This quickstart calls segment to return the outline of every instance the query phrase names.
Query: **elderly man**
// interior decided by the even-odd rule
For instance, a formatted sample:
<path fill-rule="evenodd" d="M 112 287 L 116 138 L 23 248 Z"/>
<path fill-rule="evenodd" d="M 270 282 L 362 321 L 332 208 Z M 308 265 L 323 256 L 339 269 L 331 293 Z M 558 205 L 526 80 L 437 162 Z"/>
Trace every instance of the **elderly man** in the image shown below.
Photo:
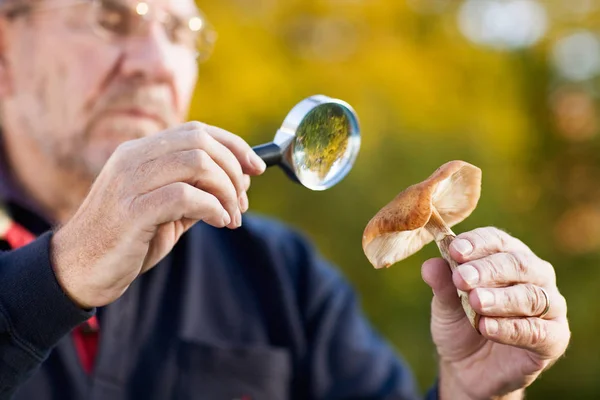
<path fill-rule="evenodd" d="M 362 317 L 352 290 L 342 277 L 317 254 L 303 237 L 275 222 L 246 215 L 250 177 L 263 173 L 265 165 L 242 139 L 221 129 L 196 122 L 183 123 L 197 77 L 197 56 L 202 57 L 211 40 L 207 22 L 191 0 L 156 0 L 143 3 L 132 0 L 2 0 L 0 24 L 0 88 L 3 132 L 1 191 L 6 252 L 0 259 L 0 388 L 4 397 L 39 400 L 204 398 L 209 399 L 415 399 L 419 397 L 409 370 Z M 439 356 L 439 379 L 426 396 L 444 399 L 522 399 L 525 388 L 564 353 L 570 338 L 565 301 L 556 286 L 554 269 L 518 240 L 494 228 L 482 228 L 462 235 L 451 245 L 452 256 L 463 265 L 453 276 L 441 258 L 423 264 L 423 279 L 433 288 L 431 331 Z M 468 323 L 456 294 L 456 287 L 469 292 L 471 304 L 482 316 L 479 335 Z"/>

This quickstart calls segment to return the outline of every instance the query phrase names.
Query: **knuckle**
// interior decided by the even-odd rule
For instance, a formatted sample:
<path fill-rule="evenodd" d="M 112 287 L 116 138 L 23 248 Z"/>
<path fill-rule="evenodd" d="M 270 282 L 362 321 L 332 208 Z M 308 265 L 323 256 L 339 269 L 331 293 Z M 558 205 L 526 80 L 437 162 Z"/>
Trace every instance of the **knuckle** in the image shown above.
<path fill-rule="evenodd" d="M 176 182 L 173 186 L 170 191 L 170 196 L 175 205 L 179 207 L 185 207 L 189 201 L 189 192 L 186 184 L 180 182 Z"/>
<path fill-rule="evenodd" d="M 210 158 L 207 152 L 203 150 L 199 149 L 194 149 L 196 150 L 191 150 L 188 154 L 189 159 L 187 164 L 195 171 L 199 170 L 202 171 L 208 170 L 210 167 Z"/>
<path fill-rule="evenodd" d="M 544 311 L 545 305 L 545 300 L 544 296 L 541 292 L 541 290 L 533 285 L 524 285 L 524 293 L 525 297 L 524 301 L 528 308 L 529 315 L 538 315 Z"/>
<path fill-rule="evenodd" d="M 475 248 L 489 252 L 496 252 L 500 251 L 501 247 L 498 237 L 496 233 L 498 230 L 492 227 L 480 227 L 482 228 L 477 228 L 465 234 L 459 236 L 464 239 L 471 241 Z"/>
<path fill-rule="evenodd" d="M 115 150 L 115 154 L 120 155 L 126 155 L 132 150 L 134 146 L 134 142 L 132 141 L 127 141 L 118 145 L 116 149 Z"/>
<path fill-rule="evenodd" d="M 529 257 L 523 253 L 516 253 L 510 252 L 512 253 L 505 253 L 507 258 L 507 262 L 514 270 L 516 279 L 521 279 L 525 277 L 527 273 L 529 264 Z"/>
<path fill-rule="evenodd" d="M 506 310 L 511 310 L 515 309 L 518 306 L 519 302 L 519 297 L 518 293 L 515 293 L 515 291 L 508 289 L 504 290 L 502 290 L 503 294 L 502 299 L 503 297 L 502 304 Z"/>
<path fill-rule="evenodd" d="M 203 127 L 199 128 L 201 129 L 196 129 L 189 131 L 191 132 L 190 134 L 194 143 L 198 148 L 202 148 L 206 147 L 209 140 L 210 140 L 210 136 L 206 129 Z"/>
<path fill-rule="evenodd" d="M 499 228 L 494 227 L 495 234 L 497 238 L 499 249 L 517 249 L 523 252 L 530 251 L 528 246 L 523 242 L 519 239 L 513 236 L 507 232 Z"/>
<path fill-rule="evenodd" d="M 225 129 L 219 128 L 214 128 L 217 134 L 216 136 L 220 138 L 220 141 L 226 142 L 228 146 L 232 146 L 236 148 L 242 148 L 245 146 L 251 147 L 238 135 L 231 132 Z"/>
<path fill-rule="evenodd" d="M 134 151 L 134 143 L 130 141 L 124 142 L 118 145 L 111 157 L 117 168 L 123 168 L 129 163 L 132 156 L 132 152 Z"/>
<path fill-rule="evenodd" d="M 520 343 L 523 336 L 524 334 L 523 330 L 524 332 L 523 324 L 520 323 L 521 320 L 513 320 L 510 324 L 509 339 L 511 343 Z"/>
<path fill-rule="evenodd" d="M 527 246 L 520 240 L 507 232 L 497 227 L 492 228 L 497 243 L 498 251 L 505 251 L 508 249 L 519 249 L 520 251 L 524 251 L 529 250 Z"/>
<path fill-rule="evenodd" d="M 487 237 L 486 230 L 485 228 L 477 228 L 470 232 L 469 238 L 473 241 L 477 248 L 478 247 L 482 247 L 486 245 L 488 241 Z"/>
<path fill-rule="evenodd" d="M 496 245 L 498 250 L 500 250 L 505 249 L 509 247 L 509 242 L 511 237 L 504 231 L 496 227 L 491 227 L 490 230 L 492 235 L 496 240 Z"/>
<path fill-rule="evenodd" d="M 474 264 L 482 276 L 482 280 L 488 280 L 492 282 L 498 282 L 502 280 L 504 276 L 504 274 L 499 266 L 489 257 L 485 257 L 485 258 L 478 260 Z"/>
<path fill-rule="evenodd" d="M 473 232 L 478 239 L 485 247 L 491 251 L 497 252 L 501 252 L 510 247 L 510 243 L 513 238 L 504 231 L 499 228 L 491 226 L 492 227 L 486 227 L 475 229 Z"/>
<path fill-rule="evenodd" d="M 239 136 L 232 133 L 231 134 L 231 141 L 232 145 L 243 151 L 250 151 L 251 148 L 249 144 L 243 139 Z"/>
<path fill-rule="evenodd" d="M 207 198 L 206 205 L 209 210 L 216 214 L 222 212 L 223 208 L 220 202 L 217 197 L 213 195 L 209 195 Z"/>
<path fill-rule="evenodd" d="M 532 346 L 536 346 L 540 344 L 545 342 L 547 338 L 547 330 L 545 324 L 541 324 L 537 319 L 525 319 L 526 323 L 524 324 L 527 328 L 529 336 L 529 342 Z"/>
<path fill-rule="evenodd" d="M 197 130 L 199 131 L 204 129 L 205 126 L 206 125 L 198 121 L 188 121 L 190 122 L 186 122 L 183 126 L 184 129 L 191 130 Z"/>
<path fill-rule="evenodd" d="M 207 192 L 205 192 L 200 202 L 196 206 L 196 208 L 200 207 L 205 215 L 208 216 L 218 217 L 222 216 L 223 212 L 227 212 L 217 197 Z"/>

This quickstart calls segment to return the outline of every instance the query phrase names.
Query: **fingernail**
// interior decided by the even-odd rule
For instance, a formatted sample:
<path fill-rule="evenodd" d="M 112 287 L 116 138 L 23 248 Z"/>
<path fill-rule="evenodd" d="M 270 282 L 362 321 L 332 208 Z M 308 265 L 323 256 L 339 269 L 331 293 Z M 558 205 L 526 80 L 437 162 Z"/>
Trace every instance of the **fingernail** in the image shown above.
<path fill-rule="evenodd" d="M 485 309 L 490 307 L 494 305 L 495 301 L 495 297 L 494 297 L 493 293 L 487 290 L 480 290 L 479 292 L 478 290 L 478 295 L 481 305 L 482 308 Z"/>
<path fill-rule="evenodd" d="M 239 209 L 236 213 L 235 218 L 235 224 L 238 228 L 239 227 L 242 225 L 242 219 L 240 210 Z"/>
<path fill-rule="evenodd" d="M 223 224 L 226 226 L 230 224 L 231 222 L 231 218 L 227 211 L 223 211 L 223 217 L 222 215 L 223 220 Z"/>
<path fill-rule="evenodd" d="M 485 321 L 485 325 L 487 333 L 490 335 L 495 335 L 497 334 L 499 329 L 499 325 L 497 321 L 493 319 L 487 318 Z"/>
<path fill-rule="evenodd" d="M 257 171 L 261 173 L 265 171 L 266 167 L 266 165 L 264 161 L 258 156 L 254 153 L 250 153 L 248 157 L 249 162 Z"/>
<path fill-rule="evenodd" d="M 473 250 L 473 246 L 470 241 L 463 239 L 457 239 L 452 242 L 452 244 L 456 251 L 458 251 L 461 255 L 465 256 L 470 254 Z"/>
<path fill-rule="evenodd" d="M 245 212 L 247 211 L 249 206 L 248 199 L 246 192 L 243 192 L 241 196 L 240 194 L 239 200 L 239 204 L 241 212 Z"/>
<path fill-rule="evenodd" d="M 465 282 L 471 286 L 475 285 L 479 280 L 479 274 L 477 270 L 477 269 L 470 265 L 466 264 L 458 267 L 458 269 L 459 273 Z"/>

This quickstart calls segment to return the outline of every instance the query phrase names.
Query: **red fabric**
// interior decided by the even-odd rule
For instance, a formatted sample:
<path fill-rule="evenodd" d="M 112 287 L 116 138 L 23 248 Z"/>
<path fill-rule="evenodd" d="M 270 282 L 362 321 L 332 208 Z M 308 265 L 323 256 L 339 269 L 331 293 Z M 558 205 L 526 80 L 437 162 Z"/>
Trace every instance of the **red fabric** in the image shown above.
<path fill-rule="evenodd" d="M 86 373 L 91 374 L 93 370 L 98 348 L 99 334 L 97 327 L 97 320 L 95 316 L 88 320 L 87 324 L 90 328 L 88 329 L 84 324 L 74 329 L 73 333 L 74 343 L 82 366 Z M 92 328 L 96 326 L 96 330 Z M 89 329 L 93 329 L 93 331 L 89 331 Z"/>
<path fill-rule="evenodd" d="M 34 240 L 36 237 L 19 225 L 13 222 L 7 230 L 4 235 L 4 240 L 14 249 L 22 247 L 28 244 Z"/>
<path fill-rule="evenodd" d="M 76 328 L 72 331 L 75 346 L 83 369 L 89 374 L 92 373 L 98 348 L 99 332 L 98 320 L 95 315 L 85 323 Z M 22 247 L 35 240 L 35 236 L 24 228 L 13 221 L 5 233 L 0 239 L 4 240 L 14 249 Z"/>

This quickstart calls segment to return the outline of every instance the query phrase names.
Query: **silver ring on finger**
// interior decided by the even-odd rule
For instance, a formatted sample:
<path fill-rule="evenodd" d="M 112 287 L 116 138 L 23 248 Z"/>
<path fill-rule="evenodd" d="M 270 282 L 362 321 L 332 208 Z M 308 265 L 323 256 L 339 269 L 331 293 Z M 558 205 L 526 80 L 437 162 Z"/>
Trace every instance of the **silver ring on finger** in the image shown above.
<path fill-rule="evenodd" d="M 544 288 L 540 287 L 539 287 L 544 295 L 545 300 L 546 304 L 545 308 L 539 316 L 536 317 L 540 318 L 544 318 L 547 314 L 549 312 L 550 306 L 550 298 L 547 292 Z"/>

